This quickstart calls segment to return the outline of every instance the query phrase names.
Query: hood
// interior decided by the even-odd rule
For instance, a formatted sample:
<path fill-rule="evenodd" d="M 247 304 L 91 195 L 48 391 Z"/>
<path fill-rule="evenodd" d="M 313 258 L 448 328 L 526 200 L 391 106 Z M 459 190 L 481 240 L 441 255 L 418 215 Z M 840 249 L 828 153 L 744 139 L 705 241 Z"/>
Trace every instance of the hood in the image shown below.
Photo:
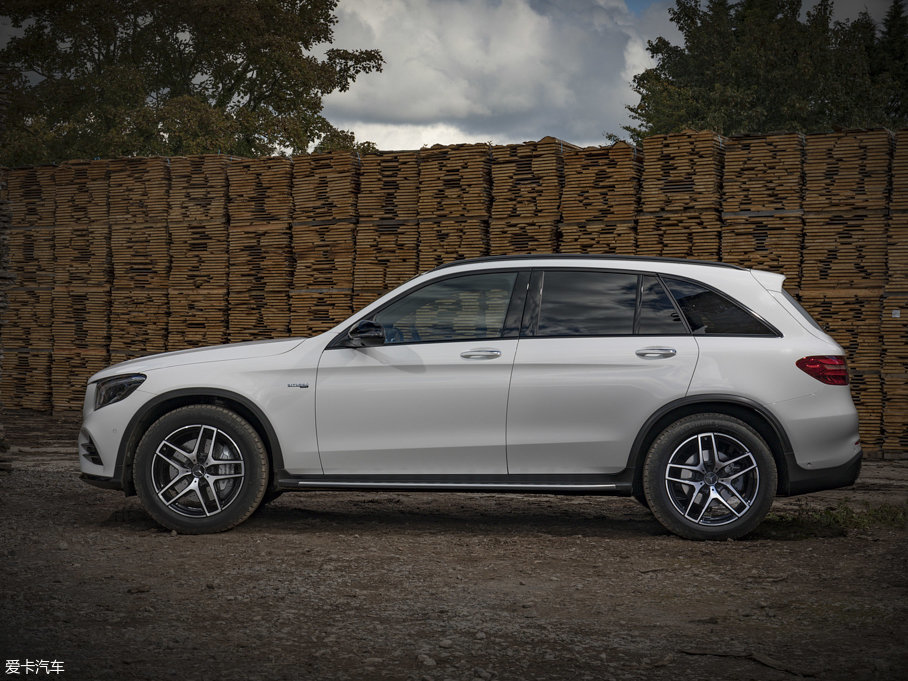
<path fill-rule="evenodd" d="M 278 355 L 290 351 L 307 340 L 302 338 L 288 338 L 236 343 L 170 352 L 147 356 L 119 363 L 106 368 L 92 376 L 89 382 L 93 382 L 102 378 L 121 374 L 136 373 L 143 373 L 157 369 L 211 362 L 249 359 Z"/>

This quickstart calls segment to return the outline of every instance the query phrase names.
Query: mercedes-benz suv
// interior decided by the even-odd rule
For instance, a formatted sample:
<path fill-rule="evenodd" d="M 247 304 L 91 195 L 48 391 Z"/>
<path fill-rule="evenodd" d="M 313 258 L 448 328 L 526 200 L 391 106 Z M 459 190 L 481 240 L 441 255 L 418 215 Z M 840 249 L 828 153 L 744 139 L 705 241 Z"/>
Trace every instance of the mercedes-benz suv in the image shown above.
<path fill-rule="evenodd" d="M 774 498 L 852 484 L 860 470 L 861 448 L 843 351 L 783 289 L 783 275 L 708 262 L 609 256 L 510 256 L 453 262 L 410 280 L 322 335 L 184 350 L 127 361 L 97 373 L 88 382 L 78 451 L 84 480 L 138 495 L 147 512 L 163 526 L 184 533 L 222 532 L 245 520 L 261 503 L 283 492 L 319 489 L 581 493 L 635 496 L 669 531 L 693 539 L 730 539 L 749 533 L 764 518 Z"/>

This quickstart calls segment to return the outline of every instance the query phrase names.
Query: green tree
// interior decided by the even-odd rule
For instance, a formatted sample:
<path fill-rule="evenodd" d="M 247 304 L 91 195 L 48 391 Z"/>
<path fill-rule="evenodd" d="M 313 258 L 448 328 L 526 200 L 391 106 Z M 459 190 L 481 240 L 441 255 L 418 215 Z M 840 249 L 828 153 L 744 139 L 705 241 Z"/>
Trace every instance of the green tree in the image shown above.
<path fill-rule="evenodd" d="M 6 124 L 0 131 L 0 163 L 10 165 L 31 164 L 97 156 L 166 155 L 218 152 L 249 156 L 267 155 L 285 149 L 298 154 L 336 130 L 322 115 L 322 97 L 330 92 L 346 90 L 359 74 L 380 71 L 384 62 L 378 49 L 331 49 L 337 0 L 17 0 L 6 0 L 3 12 L 20 31 L 0 52 L 0 78 L 9 98 Z"/>
<path fill-rule="evenodd" d="M 893 0 L 883 22 L 881 35 L 877 43 L 873 66 L 874 76 L 889 83 L 887 90 L 889 96 L 886 103 L 887 114 L 893 121 L 892 127 L 908 127 L 908 19 L 905 15 L 904 0 Z"/>
<path fill-rule="evenodd" d="M 640 96 L 639 104 L 627 108 L 637 125 L 624 127 L 638 143 L 646 135 L 677 132 L 686 128 L 711 129 L 724 134 L 761 133 L 776 131 L 818 131 L 836 126 L 857 127 L 898 126 L 898 119 L 887 112 L 887 102 L 893 98 L 893 78 L 876 77 L 873 64 L 879 51 L 876 25 L 865 12 L 849 23 L 832 21 L 832 0 L 820 0 L 801 21 L 801 0 L 709 0 L 703 6 L 699 0 L 677 0 L 669 15 L 682 34 L 684 46 L 673 45 L 661 36 L 647 45 L 656 65 L 635 76 L 632 89 Z"/>

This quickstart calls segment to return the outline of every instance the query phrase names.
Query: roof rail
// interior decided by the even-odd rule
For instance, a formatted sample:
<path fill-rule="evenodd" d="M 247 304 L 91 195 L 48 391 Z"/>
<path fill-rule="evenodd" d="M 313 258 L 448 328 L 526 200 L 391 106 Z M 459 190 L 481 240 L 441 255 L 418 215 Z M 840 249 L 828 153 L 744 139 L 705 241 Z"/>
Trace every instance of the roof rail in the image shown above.
<path fill-rule="evenodd" d="M 746 268 L 731 264 L 712 261 L 667 257 L 631 256 L 612 254 L 543 254 L 531 255 L 523 254 L 521 255 L 498 255 L 456 260 L 438 266 L 431 271 L 434 271 L 465 264 L 496 262 L 517 262 L 527 260 L 611 260 L 668 263 L 690 264 L 695 265 L 718 267 L 740 270 L 746 270 Z"/>

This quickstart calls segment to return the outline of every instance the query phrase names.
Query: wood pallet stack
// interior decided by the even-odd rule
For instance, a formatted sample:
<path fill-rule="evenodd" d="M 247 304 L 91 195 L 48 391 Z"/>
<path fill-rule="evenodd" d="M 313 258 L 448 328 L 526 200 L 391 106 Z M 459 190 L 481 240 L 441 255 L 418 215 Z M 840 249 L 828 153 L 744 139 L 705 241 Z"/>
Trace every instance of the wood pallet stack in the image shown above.
<path fill-rule="evenodd" d="M 448 146 L 437 145 L 419 152 L 419 185 L 418 206 L 419 228 L 419 271 L 426 271 L 446 262 L 487 255 L 489 247 L 489 212 L 491 200 L 491 164 L 490 147 L 486 144 L 463 144 Z"/>
<path fill-rule="evenodd" d="M 113 272 L 110 326 L 110 358 L 113 363 L 134 357 L 167 350 L 170 249 L 167 230 L 169 176 L 167 158 L 122 158 L 109 161 L 109 215 Z"/>
<path fill-rule="evenodd" d="M 168 346 L 170 350 L 223 343 L 227 340 L 228 243 L 227 232 L 227 158 L 221 155 L 201 155 L 170 158 L 170 186 L 168 198 L 168 226 L 170 238 L 171 264 L 168 289 Z"/>
<path fill-rule="evenodd" d="M 55 193 L 54 166 L 41 166 L 9 170 L 7 177 L 7 189 L 11 211 L 9 228 L 4 235 L 9 251 L 9 268 L 14 274 L 12 285 L 5 291 L 7 305 L 0 333 L 0 347 L 3 353 L 0 375 L 0 400 L 6 408 L 51 409 L 52 325 L 52 293 L 54 280 L 53 257 L 53 236 Z"/>
<path fill-rule="evenodd" d="M 545 137 L 539 141 L 492 147 L 492 201 L 490 227 L 490 253 L 494 255 L 504 254 L 553 253 L 557 248 L 557 227 L 560 221 L 561 178 L 563 171 L 563 153 L 578 148 L 552 137 Z"/>
<path fill-rule="evenodd" d="M 797 134 L 734 137 L 726 140 L 723 176 L 723 227 L 721 241 L 721 256 L 724 261 L 742 266 L 769 270 L 786 275 L 786 288 L 796 295 L 800 286 L 803 225 L 802 197 L 803 193 L 802 159 L 804 151 L 804 136 Z"/>
<path fill-rule="evenodd" d="M 595 147 L 565 151 L 564 157 L 564 183 L 561 199 L 561 235 L 559 251 L 563 253 L 616 253 L 630 255 L 636 253 L 636 215 L 639 211 L 639 194 L 642 171 L 642 152 L 620 141 L 611 147 Z"/>
<path fill-rule="evenodd" d="M 293 267 L 290 243 L 291 187 L 291 160 L 282 156 L 258 159 L 232 159 L 228 166 L 229 262 L 228 317 L 229 339 L 234 342 L 289 335 L 290 322 L 289 293 Z"/>
<path fill-rule="evenodd" d="M 359 219 L 356 232 L 356 241 L 353 307 L 357 309 L 417 274 L 419 253 L 418 200 L 419 166 L 417 151 L 405 151 L 384 154 L 368 155 L 363 158 L 357 208 Z"/>
<path fill-rule="evenodd" d="M 883 353 L 883 388 L 885 401 L 883 415 L 884 456 L 903 457 L 908 449 L 908 128 L 898 131 L 892 162 L 892 186 L 890 202 L 888 245 L 888 278 L 884 293 L 881 330 Z"/>
<path fill-rule="evenodd" d="M 880 348 L 883 291 L 887 276 L 887 234 L 890 162 L 892 138 L 887 130 L 873 130 L 807 135 L 805 147 L 804 239 L 801 284 L 801 303 L 830 327 L 830 334 L 846 349 L 853 385 L 852 392 L 859 410 L 863 447 L 870 452 L 877 452 L 883 444 L 881 434 L 883 405 L 882 364 Z"/>
<path fill-rule="evenodd" d="M 637 252 L 642 255 L 693 258 L 716 260 L 720 257 L 720 219 L 722 170 L 724 150 L 722 137 L 708 131 L 697 132 L 687 131 L 679 134 L 653 136 L 644 140 L 643 180 L 641 194 L 641 212 L 637 221 Z"/>
<path fill-rule="evenodd" d="M 109 364 L 111 285 L 110 230 L 108 220 L 109 161 L 92 161 L 72 161 L 59 166 L 55 173 L 54 287 L 52 300 L 53 314 L 52 332 L 53 336 L 52 397 L 54 410 L 81 409 L 88 378 Z"/>
<path fill-rule="evenodd" d="M 333 153 L 293 157 L 293 179 L 292 248 L 295 261 L 295 267 L 290 295 L 290 333 L 295 336 L 308 336 L 323 332 L 352 314 L 354 258 L 356 238 L 357 198 L 361 162 L 357 156 L 348 152 Z"/>

